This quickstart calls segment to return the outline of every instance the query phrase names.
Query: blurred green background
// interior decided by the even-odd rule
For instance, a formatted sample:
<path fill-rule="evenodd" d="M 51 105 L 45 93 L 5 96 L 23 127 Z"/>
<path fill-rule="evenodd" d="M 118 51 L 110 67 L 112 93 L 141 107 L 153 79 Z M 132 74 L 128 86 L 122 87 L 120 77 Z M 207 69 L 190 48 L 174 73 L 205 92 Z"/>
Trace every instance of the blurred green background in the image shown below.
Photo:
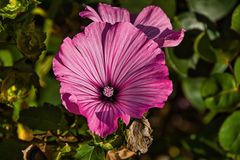
<path fill-rule="evenodd" d="M 174 83 L 174 91 L 164 109 L 151 109 L 147 117 L 154 131 L 153 136 L 154 140 L 147 154 L 134 157 L 131 159 L 152 160 L 236 160 L 240 159 L 240 40 L 240 5 L 239 0 L 98 0 L 0 0 L 0 160 L 8 160 L 29 159 L 33 160 L 50 159 L 59 159 L 99 160 L 104 159 L 109 142 L 113 148 L 118 148 L 125 143 L 120 137 L 113 136 L 106 139 L 100 139 L 89 134 L 85 119 L 81 117 L 70 114 L 62 107 L 59 92 L 59 82 L 56 81 L 51 68 L 52 59 L 57 52 L 62 41 L 67 36 L 71 37 L 82 31 L 84 26 L 88 25 L 91 21 L 79 18 L 78 14 L 87 4 L 95 8 L 100 1 L 115 6 L 127 8 L 133 14 L 138 14 L 144 6 L 153 5 L 161 7 L 170 18 L 175 30 L 182 28 L 186 30 L 184 40 L 178 47 L 165 49 L 167 64 L 170 70 L 170 76 Z"/>

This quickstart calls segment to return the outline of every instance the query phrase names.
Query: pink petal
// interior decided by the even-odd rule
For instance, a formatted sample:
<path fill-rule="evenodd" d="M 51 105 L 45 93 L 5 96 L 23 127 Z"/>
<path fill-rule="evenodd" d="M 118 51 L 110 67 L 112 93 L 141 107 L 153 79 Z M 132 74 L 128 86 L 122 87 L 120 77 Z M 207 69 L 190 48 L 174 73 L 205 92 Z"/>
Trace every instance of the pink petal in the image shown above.
<path fill-rule="evenodd" d="M 107 65 L 106 68 L 108 77 L 111 84 L 117 88 L 120 88 L 120 92 L 118 98 L 118 108 L 121 108 L 122 111 L 129 115 L 133 117 L 140 117 L 150 108 L 154 106 L 157 107 L 162 107 L 165 102 L 172 91 L 172 82 L 168 78 L 168 70 L 165 64 L 164 54 L 158 46 L 154 41 L 148 39 L 145 34 L 140 31 L 129 23 L 120 23 L 110 28 L 106 36 L 105 49 L 106 59 L 105 61 Z"/>
<path fill-rule="evenodd" d="M 105 59 L 106 65 L 106 70 L 109 80 L 113 86 L 120 87 L 120 81 L 124 81 L 124 75 L 129 74 L 129 70 L 133 72 L 136 66 L 141 67 L 146 63 L 156 57 L 160 50 L 155 50 L 159 47 L 157 44 L 147 38 L 145 34 L 129 23 L 118 23 L 112 27 L 109 31 L 106 36 L 105 49 L 105 55 L 106 53 Z"/>
<path fill-rule="evenodd" d="M 68 68 L 70 66 L 67 66 L 61 62 L 61 60 L 59 57 L 60 52 L 53 60 L 53 69 L 54 73 L 59 81 L 61 81 L 61 93 L 65 93 L 69 91 L 75 92 L 78 93 L 78 90 L 82 88 L 83 89 L 89 94 L 90 93 L 97 93 L 97 89 L 95 85 L 91 84 L 91 81 L 82 75 L 76 74 L 75 72 Z M 65 89 L 66 87 L 67 86 L 70 88 Z M 77 64 L 76 67 L 78 67 Z"/>
<path fill-rule="evenodd" d="M 116 131 L 118 127 L 118 118 L 124 115 L 122 115 L 122 114 L 113 104 L 109 103 L 104 103 L 98 102 L 100 103 L 96 103 L 85 105 L 86 106 L 82 105 L 80 108 L 82 116 L 83 115 L 87 118 L 88 124 L 89 127 L 92 132 L 104 138 L 105 137 L 110 134 Z"/>
<path fill-rule="evenodd" d="M 95 101 L 99 99 L 99 86 L 104 86 L 106 82 L 105 81 L 105 76 L 104 71 L 103 64 L 98 62 L 99 61 L 98 56 L 89 54 L 90 50 L 94 48 L 86 46 L 84 46 L 82 42 L 82 48 L 80 49 L 75 46 L 73 41 L 69 38 L 66 38 L 61 46 L 59 53 L 56 56 L 53 61 L 53 69 L 54 73 L 59 81 L 61 81 L 61 87 L 60 91 L 63 103 L 64 106 L 71 112 L 76 114 L 80 114 L 79 110 L 79 106 L 76 106 L 77 102 L 80 101 L 85 103 L 89 103 L 89 101 Z M 96 51 L 93 51 L 92 54 L 100 54 L 103 55 L 102 52 L 99 53 L 100 49 L 97 47 L 101 47 L 101 40 L 95 37 L 100 45 L 94 45 Z M 77 36 L 82 37 L 86 38 L 84 34 L 80 34 Z M 71 100 L 75 99 L 72 97 L 76 97 L 74 102 Z M 95 42 L 92 39 L 91 42 Z"/>
<path fill-rule="evenodd" d="M 94 66 L 89 65 L 88 61 L 92 62 L 91 61 L 82 56 L 86 54 L 81 54 L 77 48 L 74 45 L 71 39 L 70 38 L 66 38 L 61 46 L 60 50 L 55 59 L 53 62 L 53 69 L 55 74 L 60 81 L 62 81 L 62 79 L 68 80 L 65 76 L 69 76 L 70 79 L 76 77 L 75 82 L 79 81 L 79 85 L 83 82 L 92 82 L 88 84 L 101 85 L 104 83 L 100 80 L 101 78 L 99 74 L 94 74 L 98 69 Z"/>
<path fill-rule="evenodd" d="M 149 6 L 145 8 L 144 8 L 137 17 L 134 23 L 134 25 L 146 34 L 149 38 L 153 39 L 158 43 L 160 47 L 170 47 L 178 45 L 182 40 L 184 35 L 184 30 L 183 30 L 176 32 L 172 30 L 172 26 L 169 19 L 162 9 L 158 7 L 154 6 Z"/>
<path fill-rule="evenodd" d="M 134 24 L 136 26 L 140 29 L 151 38 L 155 37 L 157 35 L 162 32 L 166 29 L 172 29 L 172 26 L 169 19 L 162 9 L 159 7 L 153 6 L 150 6 L 146 7 L 140 12 L 135 21 Z"/>
<path fill-rule="evenodd" d="M 79 16 L 83 18 L 88 18 L 95 22 L 102 22 L 102 20 L 98 14 L 92 7 L 88 6 L 86 6 L 85 10 L 79 13 Z"/>
<path fill-rule="evenodd" d="M 128 10 L 121 8 L 117 7 L 113 7 L 110 5 L 105 4 L 101 3 L 98 6 L 98 10 L 99 14 L 101 17 L 103 21 L 103 22 L 107 22 L 113 24 L 117 22 L 130 22 L 130 12 L 129 14 Z"/>
<path fill-rule="evenodd" d="M 160 45 L 158 46 L 167 47 L 173 47 L 179 45 L 183 39 L 185 30 L 183 29 L 182 29 L 179 31 L 175 31 L 168 29 L 167 29 L 163 31 L 159 36 L 154 39 L 154 41 L 155 41 Z"/>
<path fill-rule="evenodd" d="M 125 9 L 117 7 L 111 7 L 113 6 L 107 4 L 99 3 L 98 8 L 98 13 L 92 8 L 89 6 L 86 7 L 84 11 L 80 12 L 79 15 L 84 18 L 88 18 L 96 22 L 107 22 L 113 24 L 117 22 L 134 22 L 134 25 L 146 34 L 150 39 L 154 39 L 159 45 L 161 47 L 171 47 L 176 46 L 182 41 L 184 34 L 184 30 L 177 31 L 177 32 L 172 30 L 172 26 L 169 19 L 162 9 L 156 6 L 149 6 L 144 8 L 139 14 L 136 18 L 132 18 L 133 16 Z M 131 21 L 130 19 L 131 16 Z"/>
<path fill-rule="evenodd" d="M 166 66 L 166 65 L 159 63 L 155 62 L 157 63 L 150 63 L 150 64 L 138 69 L 135 73 L 130 74 L 126 75 L 126 79 L 123 84 L 121 92 L 119 94 L 119 98 L 118 96 L 119 103 L 123 104 L 126 107 L 122 107 L 122 108 L 124 112 L 129 114 L 133 117 L 138 118 L 140 118 L 144 112 L 150 108 L 155 107 L 157 107 L 162 108 L 165 102 L 168 98 L 172 91 L 172 84 L 171 80 L 168 79 L 168 70 Z"/>
<path fill-rule="evenodd" d="M 98 8 L 98 13 L 92 8 L 88 6 L 86 7 L 85 11 L 80 12 L 79 15 L 83 18 L 88 18 L 94 21 L 95 22 L 107 22 L 113 24 L 117 22 L 130 22 L 130 13 L 125 9 L 117 7 L 112 7 L 112 6 L 107 4 L 99 3 Z"/>
<path fill-rule="evenodd" d="M 74 68 L 73 66 L 69 66 L 69 62 L 64 64 L 60 58 L 59 57 L 60 54 L 63 54 L 61 50 L 58 55 L 53 59 L 53 69 L 54 73 L 59 81 L 61 81 L 61 86 L 60 91 L 63 104 L 68 111 L 75 114 L 80 114 L 79 109 L 77 105 L 77 100 L 80 99 L 76 97 L 86 98 L 90 100 L 96 98 L 94 99 L 98 98 L 98 88 L 94 85 L 85 77 L 82 75 L 74 73 L 74 69 L 70 69 L 71 67 Z M 81 68 L 76 64 L 75 63 L 76 67 Z M 89 99 L 89 94 L 91 97 L 91 99 Z M 69 51 L 71 50 L 66 50 Z"/>
<path fill-rule="evenodd" d="M 76 102 L 76 98 L 75 96 L 70 94 L 71 93 L 63 93 L 65 94 L 61 94 L 61 96 L 62 102 L 66 109 L 70 112 L 76 114 L 80 114 L 78 106 Z"/>

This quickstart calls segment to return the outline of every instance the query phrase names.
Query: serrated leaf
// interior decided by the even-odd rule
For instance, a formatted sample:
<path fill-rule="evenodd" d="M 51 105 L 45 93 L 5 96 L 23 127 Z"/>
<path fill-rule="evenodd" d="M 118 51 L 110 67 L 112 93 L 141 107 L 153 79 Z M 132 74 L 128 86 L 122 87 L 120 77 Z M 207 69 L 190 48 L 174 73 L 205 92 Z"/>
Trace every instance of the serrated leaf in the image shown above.
<path fill-rule="evenodd" d="M 236 83 L 234 78 L 231 74 L 227 73 L 224 73 L 220 74 L 216 74 L 211 77 L 204 82 L 201 93 L 203 97 L 205 105 L 210 109 L 217 111 L 224 111 L 230 109 L 236 105 L 239 101 L 240 97 L 240 92 L 238 91 Z"/>
<path fill-rule="evenodd" d="M 236 80 L 239 86 L 240 84 L 240 57 L 238 57 L 235 62 L 234 67 L 234 73 Z"/>
<path fill-rule="evenodd" d="M 90 144 L 85 143 L 84 144 L 80 144 L 78 148 L 76 150 L 76 154 L 74 156 L 75 159 L 78 160 L 104 160 L 105 158 L 105 154 L 103 149 L 93 146 L 88 145 Z"/>
<path fill-rule="evenodd" d="M 204 15 L 213 21 L 214 21 L 218 20 L 222 18 L 229 13 L 234 6 L 237 2 L 237 0 L 220 0 L 222 1 L 216 0 L 187 0 L 188 5 L 191 11 L 196 12 L 200 14 Z"/>
<path fill-rule="evenodd" d="M 232 29 L 238 33 L 240 34 L 240 5 L 238 5 L 234 11 L 232 15 L 231 25 L 231 29 Z"/>
<path fill-rule="evenodd" d="M 183 91 L 184 93 L 187 98 L 196 109 L 200 111 L 204 111 L 205 109 L 205 105 L 201 95 L 201 88 L 203 83 L 205 79 L 203 78 L 186 78 L 188 79 L 183 79 L 182 84 Z"/>
<path fill-rule="evenodd" d="M 17 15 L 23 12 L 27 11 L 30 5 L 37 5 L 39 2 L 36 0 L 12 0 L 8 1 L 4 0 L 6 1 L 1 1 L 0 4 L 0 15 L 4 20 L 4 18 L 8 18 L 12 19 L 16 18 Z"/>
<path fill-rule="evenodd" d="M 226 119 L 222 125 L 218 134 L 218 136 L 220 144 L 225 150 L 235 154 L 240 154 L 240 111 L 236 111 Z"/>
<path fill-rule="evenodd" d="M 35 62 L 38 59 L 42 52 L 43 51 L 46 49 L 44 42 L 46 38 L 46 34 L 43 31 L 36 27 L 35 23 L 33 21 L 32 23 L 25 25 L 15 33 L 17 33 L 17 40 L 16 38 L 17 43 L 17 47 L 25 57 Z"/>
<path fill-rule="evenodd" d="M 19 122 L 22 123 L 32 129 L 45 130 L 43 131 L 52 130 L 56 130 L 60 128 L 65 124 L 63 120 L 64 119 L 62 111 L 61 112 L 60 108 L 45 104 L 43 107 L 32 107 L 21 111 L 20 114 Z"/>

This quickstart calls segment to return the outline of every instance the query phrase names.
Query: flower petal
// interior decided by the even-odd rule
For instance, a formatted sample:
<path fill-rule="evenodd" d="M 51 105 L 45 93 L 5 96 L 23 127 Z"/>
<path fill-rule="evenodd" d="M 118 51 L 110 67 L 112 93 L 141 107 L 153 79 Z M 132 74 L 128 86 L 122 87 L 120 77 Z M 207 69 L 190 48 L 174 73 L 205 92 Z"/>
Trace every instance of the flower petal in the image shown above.
<path fill-rule="evenodd" d="M 171 80 L 168 79 L 168 71 L 167 66 L 158 62 L 152 63 L 147 64 L 143 67 L 138 69 L 136 72 L 126 75 L 126 80 L 124 81 L 124 85 L 122 86 L 122 90 L 119 94 L 118 101 L 119 99 L 119 103 L 124 105 L 122 108 L 124 112 L 129 114 L 133 117 L 138 118 L 142 117 L 143 113 L 150 108 L 155 107 L 157 107 L 162 108 L 169 95 L 171 94 L 172 90 L 172 84 Z"/>
<path fill-rule="evenodd" d="M 130 22 L 130 13 L 125 9 L 117 7 L 112 7 L 112 6 L 107 4 L 99 3 L 98 8 L 98 13 L 92 8 L 89 6 L 86 7 L 85 11 L 80 12 L 79 15 L 83 18 L 88 18 L 94 21 L 95 22 L 105 22 L 113 24 L 117 22 Z"/>
<path fill-rule="evenodd" d="M 77 101 L 88 103 L 92 101 L 95 101 L 99 99 L 99 86 L 104 86 L 105 82 L 105 77 L 103 65 L 103 64 L 98 62 L 99 58 L 97 55 L 98 53 L 102 55 L 102 51 L 101 47 L 102 47 L 101 41 L 95 36 L 96 41 L 99 40 L 98 45 L 94 45 L 94 47 L 84 46 L 84 43 L 81 44 L 83 48 L 77 48 L 74 43 L 70 38 L 66 38 L 61 46 L 59 53 L 56 56 L 53 61 L 53 70 L 58 80 L 61 81 L 61 87 L 60 91 L 63 103 L 67 110 L 71 112 L 76 114 L 80 114 L 79 110 L 79 106 L 76 105 Z M 69 98 L 76 97 L 77 100 L 76 102 L 72 102 Z M 88 53 L 93 49 L 96 49 L 90 53 L 96 54 L 93 59 L 93 55 Z M 84 34 L 81 33 L 77 36 L 85 38 Z M 91 39 L 91 42 L 95 42 L 95 41 Z"/>
<path fill-rule="evenodd" d="M 179 45 L 183 39 L 185 30 L 183 29 L 182 29 L 179 31 L 174 31 L 169 29 L 165 29 L 161 34 L 154 39 L 154 41 L 155 41 L 160 45 L 158 46 L 167 47 L 173 47 Z"/>
<path fill-rule="evenodd" d="M 149 38 L 152 38 L 158 35 L 166 29 L 172 29 L 172 26 L 169 19 L 162 9 L 160 7 L 152 6 L 147 6 L 149 7 L 145 7 L 139 14 L 136 19 L 134 23 L 134 25 L 144 32 L 144 33 L 148 35 Z"/>
<path fill-rule="evenodd" d="M 141 67 L 146 63 L 154 58 L 159 53 L 160 49 L 156 50 L 159 46 L 153 41 L 148 39 L 147 36 L 131 24 L 126 22 L 124 23 L 120 23 L 116 24 L 112 27 L 111 27 L 106 36 L 106 40 L 104 46 L 105 53 L 106 71 L 108 78 L 112 85 L 118 88 L 121 87 L 121 81 L 124 81 L 123 76 L 131 71 L 134 72 L 136 66 Z"/>
<path fill-rule="evenodd" d="M 99 15 L 100 15 L 103 21 L 103 22 L 107 22 L 113 24 L 117 22 L 130 22 L 130 14 L 127 9 L 116 7 L 112 7 L 112 6 L 107 4 L 99 3 L 98 8 Z"/>
<path fill-rule="evenodd" d="M 113 104 L 109 103 L 104 103 L 98 102 L 100 103 L 95 103 L 84 105 L 86 106 L 82 105 L 80 108 L 82 116 L 83 115 L 87 118 L 88 124 L 89 127 L 91 131 L 100 136 L 104 138 L 105 137 L 110 134 L 116 131 L 118 126 L 118 118 L 121 117 L 122 113 L 117 110 Z"/>
<path fill-rule="evenodd" d="M 93 21 L 97 22 L 101 22 L 102 20 L 98 14 L 92 7 L 88 6 L 86 6 L 85 10 L 79 13 L 79 16 L 83 18 L 88 18 L 92 20 Z"/>
<path fill-rule="evenodd" d="M 53 68 L 54 72 L 57 77 L 57 79 L 61 81 L 66 80 L 66 81 L 70 80 L 74 80 L 77 84 L 81 84 L 84 82 L 88 82 L 90 84 L 95 85 L 99 85 L 103 84 L 103 82 L 99 80 L 101 79 L 100 75 L 95 73 L 97 69 L 94 65 L 90 65 L 88 64 L 92 61 L 88 59 L 81 54 L 81 52 L 74 45 L 71 39 L 70 38 L 66 38 L 61 46 L 59 53 L 56 56 L 53 62 Z M 68 77 L 70 78 L 68 80 L 67 76 Z M 78 83 L 76 82 L 79 81 Z"/>
<path fill-rule="evenodd" d="M 165 102 L 172 91 L 172 82 L 168 78 L 168 70 L 165 64 L 164 54 L 158 46 L 154 41 L 148 39 L 141 31 L 134 27 L 129 23 L 120 23 L 110 28 L 108 32 L 107 32 L 105 44 L 106 72 L 111 83 L 115 88 L 119 88 L 120 92 L 117 98 L 118 103 L 119 103 L 118 107 L 125 113 L 133 117 L 140 118 L 149 108 L 154 107 L 162 107 Z"/>
<path fill-rule="evenodd" d="M 184 30 L 183 30 L 176 32 L 172 30 L 172 26 L 169 19 L 162 9 L 158 7 L 154 6 L 148 6 L 143 9 L 137 17 L 134 23 L 134 25 L 146 34 L 149 38 L 153 39 L 158 43 L 160 47 L 170 47 L 178 45 L 182 40 L 184 35 Z"/>
<path fill-rule="evenodd" d="M 76 102 L 76 97 L 73 95 L 69 93 L 63 93 L 65 94 L 61 94 L 61 96 L 62 102 L 66 109 L 70 112 L 76 114 L 80 114 L 78 106 Z"/>

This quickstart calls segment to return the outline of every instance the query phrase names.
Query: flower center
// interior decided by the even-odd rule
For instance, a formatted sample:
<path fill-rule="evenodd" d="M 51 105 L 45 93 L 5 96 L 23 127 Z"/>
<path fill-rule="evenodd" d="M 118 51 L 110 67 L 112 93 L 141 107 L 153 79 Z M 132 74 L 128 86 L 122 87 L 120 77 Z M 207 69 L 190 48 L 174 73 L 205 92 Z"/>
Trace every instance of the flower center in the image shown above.
<path fill-rule="evenodd" d="M 114 92 L 114 91 L 113 87 L 106 86 L 105 88 L 104 86 L 103 93 L 106 97 L 112 97 Z"/>

